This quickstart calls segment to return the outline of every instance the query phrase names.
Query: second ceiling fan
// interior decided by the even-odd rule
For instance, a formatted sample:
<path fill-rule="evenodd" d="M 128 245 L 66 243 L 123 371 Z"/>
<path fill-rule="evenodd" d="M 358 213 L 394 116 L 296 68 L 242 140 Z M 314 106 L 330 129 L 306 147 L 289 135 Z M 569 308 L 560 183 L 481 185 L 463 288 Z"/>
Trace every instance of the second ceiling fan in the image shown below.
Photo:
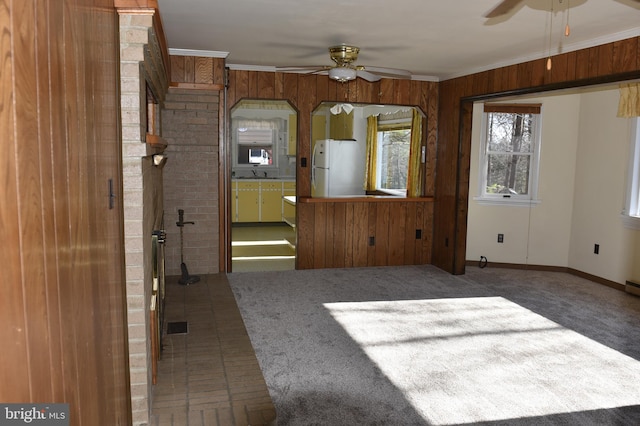
<path fill-rule="evenodd" d="M 515 8 L 522 2 L 526 0 L 502 0 L 499 4 L 486 14 L 485 13 L 484 17 L 489 19 L 494 18 L 505 15 L 512 11 Z M 630 0 L 639 3 L 640 3 L 640 0 Z M 563 0 L 559 0 L 561 4 Z M 556 0 L 549 0 L 554 1 Z"/>
<path fill-rule="evenodd" d="M 384 77 L 400 79 L 411 79 L 411 73 L 407 71 L 396 69 L 356 65 L 353 63 L 357 60 L 360 49 L 357 47 L 344 44 L 329 47 L 330 58 L 334 61 L 335 65 L 331 66 L 305 66 L 277 67 L 275 70 L 285 72 L 298 72 L 307 71 L 311 73 L 327 73 L 331 79 L 341 82 L 346 82 L 359 77 L 367 81 L 374 82 L 379 80 Z"/>

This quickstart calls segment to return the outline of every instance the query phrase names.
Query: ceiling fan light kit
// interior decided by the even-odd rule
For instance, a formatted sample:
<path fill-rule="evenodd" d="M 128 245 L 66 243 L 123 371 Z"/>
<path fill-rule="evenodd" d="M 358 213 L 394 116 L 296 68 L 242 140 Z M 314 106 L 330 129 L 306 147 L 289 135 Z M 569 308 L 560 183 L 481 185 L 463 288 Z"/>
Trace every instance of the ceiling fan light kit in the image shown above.
<path fill-rule="evenodd" d="M 356 69 L 340 66 L 329 69 L 328 73 L 330 78 L 339 82 L 345 82 L 356 79 L 357 74 Z"/>

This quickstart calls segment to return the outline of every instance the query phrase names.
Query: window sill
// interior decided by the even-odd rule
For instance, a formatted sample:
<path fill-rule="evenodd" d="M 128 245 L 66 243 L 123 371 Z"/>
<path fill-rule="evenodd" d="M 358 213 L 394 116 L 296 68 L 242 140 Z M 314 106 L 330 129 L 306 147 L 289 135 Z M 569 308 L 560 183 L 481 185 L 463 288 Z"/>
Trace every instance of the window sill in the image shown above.
<path fill-rule="evenodd" d="M 406 189 L 404 190 L 384 189 L 376 189 L 377 192 L 379 192 L 390 195 L 397 196 L 406 197 Z"/>
<path fill-rule="evenodd" d="M 519 207 L 534 207 L 541 203 L 541 200 L 537 200 L 510 198 L 501 198 L 477 197 L 473 197 L 473 201 L 476 201 L 480 205 L 506 206 Z"/>
<path fill-rule="evenodd" d="M 624 227 L 628 229 L 639 230 L 640 230 L 640 217 L 636 216 L 631 216 L 623 214 L 622 213 L 621 217 Z"/>

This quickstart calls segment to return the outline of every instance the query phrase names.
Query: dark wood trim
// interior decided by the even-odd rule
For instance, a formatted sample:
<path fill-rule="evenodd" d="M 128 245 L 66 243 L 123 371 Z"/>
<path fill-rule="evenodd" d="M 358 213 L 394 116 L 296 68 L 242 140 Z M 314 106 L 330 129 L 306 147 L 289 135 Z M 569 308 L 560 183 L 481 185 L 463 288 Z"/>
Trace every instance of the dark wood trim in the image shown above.
<path fill-rule="evenodd" d="M 468 101 L 473 102 L 492 99 L 541 93 L 584 87 L 602 85 L 621 82 L 638 79 L 640 78 L 640 69 L 638 70 L 610 75 L 557 83 L 545 84 L 539 86 L 527 87 L 516 89 L 497 92 L 465 96 L 461 97 L 461 101 Z"/>
<path fill-rule="evenodd" d="M 528 113 L 535 114 L 540 114 L 541 108 L 541 104 L 539 103 L 534 104 L 526 103 L 519 104 L 517 103 L 484 103 L 484 112 L 513 113 L 519 113 L 524 114 Z"/>
<path fill-rule="evenodd" d="M 586 279 L 612 288 L 621 291 L 625 291 L 625 285 L 590 274 L 571 268 L 568 268 L 568 272 L 573 275 L 575 275 Z"/>
<path fill-rule="evenodd" d="M 486 267 L 490 267 L 506 269 L 531 270 L 553 272 L 569 273 L 569 268 L 560 266 L 540 265 L 523 264 L 511 263 L 489 262 Z M 478 266 L 479 262 L 471 260 L 466 260 L 466 266 Z"/>
<path fill-rule="evenodd" d="M 571 274 L 608 287 L 621 291 L 625 291 L 625 285 L 600 277 L 568 267 L 543 265 L 518 264 L 510 263 L 498 263 L 492 262 L 486 265 L 489 267 L 506 269 L 529 270 L 565 273 Z M 469 267 L 472 266 L 478 266 L 478 261 L 466 260 L 465 265 Z"/>
<path fill-rule="evenodd" d="M 231 182 L 230 177 L 231 173 L 230 166 L 230 149 L 227 149 L 227 133 L 226 118 L 227 114 L 226 105 L 226 90 L 221 90 L 219 98 L 218 118 L 219 140 L 218 148 L 219 162 L 220 166 L 218 170 L 218 199 L 220 216 L 219 225 L 219 268 L 221 272 L 232 272 L 231 247 L 231 227 L 232 223 L 231 212 Z"/>

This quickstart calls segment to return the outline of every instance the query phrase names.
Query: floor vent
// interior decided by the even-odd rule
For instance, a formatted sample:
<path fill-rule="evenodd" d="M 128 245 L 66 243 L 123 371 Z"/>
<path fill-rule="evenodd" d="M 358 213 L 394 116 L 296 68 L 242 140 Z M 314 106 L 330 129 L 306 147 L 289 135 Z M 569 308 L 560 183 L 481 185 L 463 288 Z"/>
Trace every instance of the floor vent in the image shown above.
<path fill-rule="evenodd" d="M 168 322 L 167 325 L 167 334 L 187 334 L 188 332 L 188 324 L 185 320 L 180 322 Z"/>
<path fill-rule="evenodd" d="M 626 281 L 625 288 L 625 292 L 640 296 L 640 284 L 630 281 Z"/>

